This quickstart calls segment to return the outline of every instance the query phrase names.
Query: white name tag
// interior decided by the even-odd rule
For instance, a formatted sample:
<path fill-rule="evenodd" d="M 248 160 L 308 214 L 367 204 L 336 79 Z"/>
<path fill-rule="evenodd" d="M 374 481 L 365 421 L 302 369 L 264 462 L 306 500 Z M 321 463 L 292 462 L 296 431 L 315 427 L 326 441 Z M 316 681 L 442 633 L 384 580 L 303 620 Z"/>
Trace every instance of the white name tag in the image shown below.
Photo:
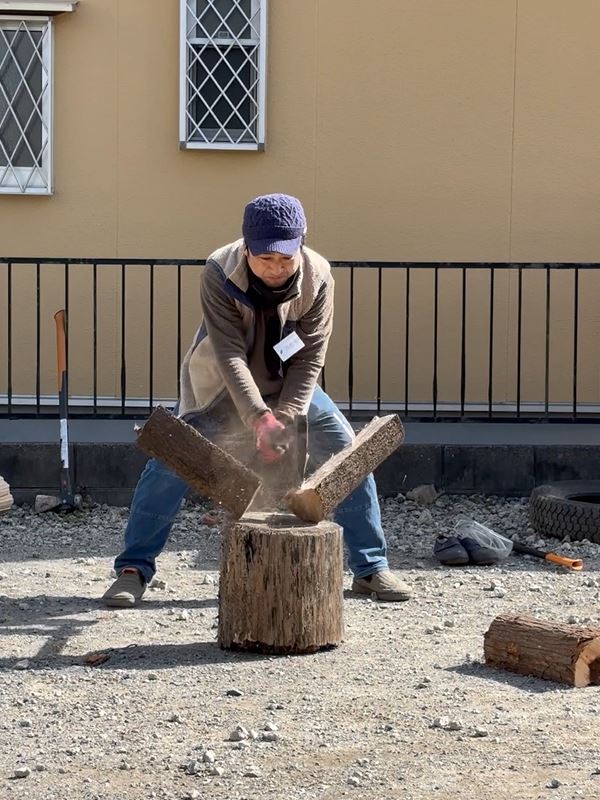
<path fill-rule="evenodd" d="M 304 343 L 296 333 L 297 332 L 293 332 L 273 346 L 274 349 L 282 361 L 286 361 L 304 347 Z"/>

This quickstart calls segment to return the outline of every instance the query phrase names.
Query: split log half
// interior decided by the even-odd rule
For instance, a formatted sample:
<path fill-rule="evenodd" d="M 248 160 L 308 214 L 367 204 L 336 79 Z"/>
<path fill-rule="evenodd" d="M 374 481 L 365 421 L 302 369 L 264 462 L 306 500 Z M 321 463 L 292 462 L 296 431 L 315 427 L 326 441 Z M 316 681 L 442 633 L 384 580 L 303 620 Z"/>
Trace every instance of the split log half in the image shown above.
<path fill-rule="evenodd" d="M 338 645 L 343 639 L 343 567 L 342 536 L 340 527 L 329 521 L 314 525 L 304 524 L 291 515 L 279 513 L 250 513 L 228 527 L 223 533 L 219 596 L 218 642 L 221 647 L 275 654 L 293 654 L 308 653 Z"/>
<path fill-rule="evenodd" d="M 137 444 L 143 451 L 161 461 L 198 493 L 219 503 L 236 517 L 240 517 L 249 506 L 260 485 L 260 479 L 249 469 L 186 423 L 162 407 L 157 407 L 138 433 Z"/>
<path fill-rule="evenodd" d="M 504 614 L 494 619 L 484 637 L 485 664 L 497 668 L 581 687 L 600 684 L 600 629 L 543 621 L 528 616 Z"/>
<path fill-rule="evenodd" d="M 334 455 L 313 473 L 298 490 L 290 492 L 287 497 L 288 508 L 303 520 L 315 523 L 325 519 L 358 485 L 402 443 L 404 436 L 404 430 L 398 415 L 389 415 L 381 418 L 376 417 L 363 428 L 351 443 L 338 453 Z"/>

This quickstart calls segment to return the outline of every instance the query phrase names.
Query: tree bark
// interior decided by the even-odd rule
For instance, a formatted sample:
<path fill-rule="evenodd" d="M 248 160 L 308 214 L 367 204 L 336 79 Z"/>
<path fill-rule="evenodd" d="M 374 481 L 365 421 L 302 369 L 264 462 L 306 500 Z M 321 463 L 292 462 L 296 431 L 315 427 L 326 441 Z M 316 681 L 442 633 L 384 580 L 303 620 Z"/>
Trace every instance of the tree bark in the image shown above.
<path fill-rule="evenodd" d="M 340 644 L 343 637 L 343 562 L 341 529 L 332 522 L 323 522 L 317 525 L 304 524 L 290 514 L 259 512 L 248 514 L 223 531 L 219 600 L 218 642 L 221 647 L 277 654 L 293 654 L 308 653 Z"/>
<path fill-rule="evenodd" d="M 138 433 L 137 444 L 144 452 L 158 459 L 201 495 L 215 500 L 238 518 L 246 511 L 260 485 L 260 479 L 250 470 L 215 444 L 209 441 L 191 426 L 161 407 L 157 407 Z"/>
<path fill-rule="evenodd" d="M 301 486 L 298 490 L 290 492 L 287 497 L 288 508 L 303 520 L 316 523 L 327 518 L 340 502 L 354 490 L 363 480 L 370 473 L 390 455 L 403 442 L 404 430 L 398 415 L 389 415 L 381 418 L 376 417 L 359 432 L 354 440 L 341 451 L 334 455 L 312 474 Z"/>
<path fill-rule="evenodd" d="M 542 621 L 528 616 L 504 614 L 494 619 L 484 638 L 485 661 L 489 666 L 581 687 L 589 685 L 600 685 L 600 629 Z"/>

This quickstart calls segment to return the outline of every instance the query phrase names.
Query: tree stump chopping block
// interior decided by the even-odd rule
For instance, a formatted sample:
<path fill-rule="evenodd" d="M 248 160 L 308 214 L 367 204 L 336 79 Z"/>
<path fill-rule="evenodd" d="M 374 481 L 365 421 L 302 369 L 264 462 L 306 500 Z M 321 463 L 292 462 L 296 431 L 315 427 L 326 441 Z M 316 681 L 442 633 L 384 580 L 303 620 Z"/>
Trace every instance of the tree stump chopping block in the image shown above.
<path fill-rule="evenodd" d="M 485 663 L 490 666 L 518 673 L 569 684 L 576 687 L 584 687 L 590 685 L 600 685 L 600 628 L 594 628 L 542 621 L 528 616 L 504 614 L 494 619 L 484 637 Z"/>
<path fill-rule="evenodd" d="M 287 498 L 288 508 L 302 520 L 317 523 L 324 519 L 380 464 L 403 442 L 404 430 L 398 415 L 389 415 L 384 417 L 374 417 L 342 451 L 334 455 L 313 473 L 298 489 L 288 493 Z"/>
<path fill-rule="evenodd" d="M 260 480 L 258 476 L 218 446 L 204 437 L 192 427 L 162 407 L 157 407 L 138 433 L 137 444 L 143 451 L 161 461 L 198 493 L 219 503 L 236 517 L 241 517 L 252 501 L 260 486 Z"/>
<path fill-rule="evenodd" d="M 219 600 L 218 642 L 222 648 L 248 650 L 273 654 L 294 654 L 309 653 L 339 645 L 343 638 L 343 561 L 341 528 L 329 521 L 314 525 L 305 524 L 292 515 L 281 513 L 248 513 L 223 531 Z"/>

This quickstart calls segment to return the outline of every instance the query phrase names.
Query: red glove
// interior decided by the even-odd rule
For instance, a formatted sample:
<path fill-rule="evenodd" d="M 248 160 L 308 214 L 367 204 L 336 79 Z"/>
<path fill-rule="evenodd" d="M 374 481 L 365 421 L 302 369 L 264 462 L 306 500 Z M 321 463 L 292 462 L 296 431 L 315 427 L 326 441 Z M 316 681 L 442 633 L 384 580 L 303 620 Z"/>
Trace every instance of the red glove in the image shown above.
<path fill-rule="evenodd" d="M 253 423 L 253 427 L 256 438 L 256 447 L 262 459 L 265 463 L 273 463 L 281 459 L 286 449 L 287 439 L 285 426 L 280 422 L 276 418 L 271 412 L 265 412 Z"/>

